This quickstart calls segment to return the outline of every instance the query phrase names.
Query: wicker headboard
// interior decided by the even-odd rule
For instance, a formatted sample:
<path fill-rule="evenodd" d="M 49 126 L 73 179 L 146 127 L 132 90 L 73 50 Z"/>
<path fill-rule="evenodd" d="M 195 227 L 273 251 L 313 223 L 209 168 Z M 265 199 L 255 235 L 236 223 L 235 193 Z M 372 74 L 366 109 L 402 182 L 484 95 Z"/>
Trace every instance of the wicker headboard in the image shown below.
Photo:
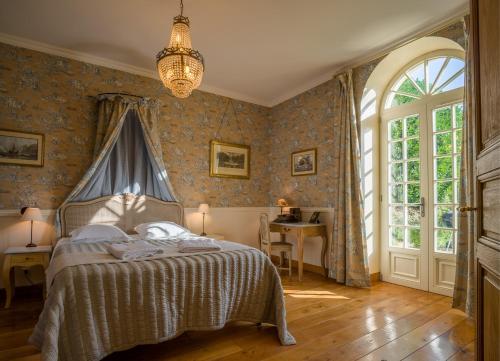
<path fill-rule="evenodd" d="M 183 208 L 181 204 L 174 202 L 168 202 L 147 196 L 138 196 L 131 194 L 123 194 L 125 195 L 107 196 L 98 198 L 89 201 L 68 203 L 61 208 L 61 236 L 66 237 L 73 230 L 84 225 L 96 223 L 116 225 L 127 233 L 134 233 L 133 228 L 137 225 L 143 223 L 162 220 L 174 222 L 181 225 L 184 225 L 184 217 Z"/>

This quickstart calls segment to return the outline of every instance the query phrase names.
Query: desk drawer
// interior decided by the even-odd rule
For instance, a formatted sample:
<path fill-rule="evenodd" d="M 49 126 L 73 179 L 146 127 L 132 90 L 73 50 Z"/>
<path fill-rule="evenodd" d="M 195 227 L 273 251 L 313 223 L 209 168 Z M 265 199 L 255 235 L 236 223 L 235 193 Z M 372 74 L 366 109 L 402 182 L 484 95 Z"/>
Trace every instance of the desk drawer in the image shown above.
<path fill-rule="evenodd" d="M 32 265 L 43 264 L 44 262 L 44 254 L 29 254 L 25 255 L 21 254 L 16 254 L 18 255 L 12 255 L 11 258 L 11 264 L 12 266 L 19 265 L 27 265 L 25 266 Z"/>

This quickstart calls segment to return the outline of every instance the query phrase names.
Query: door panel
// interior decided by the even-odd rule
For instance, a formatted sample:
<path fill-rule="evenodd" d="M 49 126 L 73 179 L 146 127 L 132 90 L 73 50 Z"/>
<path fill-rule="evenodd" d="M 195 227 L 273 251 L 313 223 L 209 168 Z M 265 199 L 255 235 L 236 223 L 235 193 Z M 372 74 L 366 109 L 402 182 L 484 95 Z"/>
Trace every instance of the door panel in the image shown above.
<path fill-rule="evenodd" d="M 477 251 L 475 262 L 476 269 L 477 341 L 476 351 L 478 360 L 500 360 L 500 287 L 500 122 L 500 2 L 496 0 L 471 0 L 473 58 L 474 110 L 476 127 L 474 136 L 476 160 L 476 203 L 477 207 L 475 247 Z"/>

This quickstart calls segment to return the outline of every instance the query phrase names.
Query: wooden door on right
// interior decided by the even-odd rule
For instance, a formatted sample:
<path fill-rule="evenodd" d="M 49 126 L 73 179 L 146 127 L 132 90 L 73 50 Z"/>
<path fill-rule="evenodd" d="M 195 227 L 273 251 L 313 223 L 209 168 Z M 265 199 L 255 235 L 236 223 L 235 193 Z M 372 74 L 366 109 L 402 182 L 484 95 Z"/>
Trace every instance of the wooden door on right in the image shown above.
<path fill-rule="evenodd" d="M 500 357 L 500 201 L 500 0 L 471 0 L 472 39 L 473 49 L 473 72 L 474 110 L 476 125 L 474 137 L 475 147 L 476 207 L 476 263 L 477 337 L 476 354 L 478 360 L 499 361 Z"/>

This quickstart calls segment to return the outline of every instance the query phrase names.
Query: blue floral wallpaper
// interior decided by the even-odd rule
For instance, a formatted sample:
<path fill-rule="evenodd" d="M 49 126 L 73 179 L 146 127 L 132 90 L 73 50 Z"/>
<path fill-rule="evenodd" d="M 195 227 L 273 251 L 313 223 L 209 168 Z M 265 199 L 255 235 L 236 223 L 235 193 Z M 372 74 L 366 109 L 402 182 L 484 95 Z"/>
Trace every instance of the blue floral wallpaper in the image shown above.
<path fill-rule="evenodd" d="M 0 128 L 11 129 L 45 134 L 45 163 L 43 168 L 17 166 L 0 164 L 0 209 L 13 209 L 28 205 L 36 205 L 42 208 L 56 208 L 73 188 L 91 163 L 96 129 L 96 100 L 91 96 L 104 92 L 123 92 L 157 98 L 162 102 L 159 128 L 166 166 L 176 193 L 186 207 L 196 207 L 202 202 L 207 202 L 214 206 L 267 206 L 270 185 L 269 170 L 269 108 L 234 100 L 235 113 L 227 103 L 231 99 L 196 90 L 188 99 L 178 99 L 169 95 L 161 83 L 157 80 L 0 43 Z M 251 180 L 215 178 L 209 177 L 209 141 L 217 136 L 224 141 L 251 145 Z M 221 128 L 221 119 L 226 107 L 227 111 Z"/>
<path fill-rule="evenodd" d="M 228 98 L 196 90 L 189 98 L 182 100 L 171 97 L 159 81 L 111 69 L 12 46 L 0 43 L 0 128 L 45 133 L 45 164 L 43 168 L 25 167 L 0 164 L 0 209 L 19 208 L 25 205 L 36 205 L 42 208 L 56 208 L 79 180 L 91 162 L 96 122 L 96 100 L 91 96 L 103 92 L 124 92 L 156 98 L 162 102 L 159 129 L 163 147 L 163 156 L 175 191 L 186 207 L 197 207 L 202 201 L 220 207 L 265 206 L 275 204 L 276 199 L 286 197 L 292 204 L 300 206 L 331 207 L 336 182 L 339 154 L 335 154 L 337 118 L 336 98 L 338 89 L 333 79 L 271 108 L 233 100 L 237 115 L 227 106 Z M 224 141 L 251 145 L 251 176 L 250 180 L 215 178 L 209 177 L 209 142 L 217 136 Z M 290 173 L 290 152 L 309 148 L 318 148 L 318 173 L 314 176 L 292 177 Z M 359 102 L 366 81 L 382 57 L 354 69 L 353 74 L 355 97 Z M 463 25 L 459 22 L 432 34 L 449 38 L 463 45 Z M 227 107 L 226 117 L 219 132 L 220 121 Z"/>

